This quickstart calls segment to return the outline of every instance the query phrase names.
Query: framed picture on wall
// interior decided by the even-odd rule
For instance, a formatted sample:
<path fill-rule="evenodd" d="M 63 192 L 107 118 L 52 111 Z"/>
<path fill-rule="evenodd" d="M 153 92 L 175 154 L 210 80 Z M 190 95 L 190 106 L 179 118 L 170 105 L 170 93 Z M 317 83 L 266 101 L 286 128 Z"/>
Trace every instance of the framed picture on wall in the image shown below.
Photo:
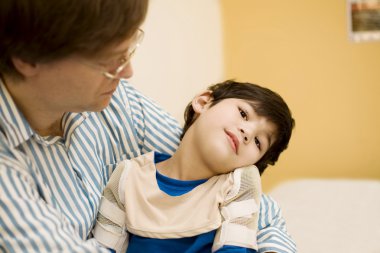
<path fill-rule="evenodd" d="M 368 41 L 380 41 L 380 0 L 347 0 L 348 10 L 348 14 L 349 36 L 351 40 L 355 42 Z"/>

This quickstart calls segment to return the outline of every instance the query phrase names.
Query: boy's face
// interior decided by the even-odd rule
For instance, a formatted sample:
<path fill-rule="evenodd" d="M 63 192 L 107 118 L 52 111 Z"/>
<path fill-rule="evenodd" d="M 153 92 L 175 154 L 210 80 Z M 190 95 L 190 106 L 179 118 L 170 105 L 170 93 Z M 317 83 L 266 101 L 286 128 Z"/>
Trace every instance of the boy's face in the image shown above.
<path fill-rule="evenodd" d="M 202 98 L 206 100 L 193 104 L 194 109 L 198 116 L 191 128 L 192 137 L 200 155 L 214 175 L 229 172 L 236 168 L 254 164 L 260 160 L 274 142 L 276 137 L 276 126 L 264 117 L 257 115 L 251 104 L 244 100 L 231 98 L 223 100 L 211 107 L 211 98 L 206 96 Z"/>

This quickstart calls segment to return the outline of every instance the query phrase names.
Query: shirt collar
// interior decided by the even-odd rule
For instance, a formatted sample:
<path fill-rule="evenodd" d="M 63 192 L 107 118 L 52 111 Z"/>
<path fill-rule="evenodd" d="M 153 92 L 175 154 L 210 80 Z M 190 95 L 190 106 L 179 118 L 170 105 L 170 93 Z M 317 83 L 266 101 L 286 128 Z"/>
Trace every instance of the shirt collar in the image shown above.
<path fill-rule="evenodd" d="M 8 145 L 13 148 L 18 146 L 28 140 L 32 137 L 41 144 L 48 145 L 52 144 L 62 139 L 61 137 L 55 136 L 51 136 L 43 137 L 37 134 L 31 127 L 21 112 L 17 107 L 14 101 L 0 77 L 0 132 L 4 132 L 5 136 L 8 141 Z M 70 138 L 72 133 L 85 119 L 89 117 L 91 113 L 87 112 L 77 113 L 71 113 L 69 112 L 64 115 L 62 123 L 64 134 L 63 138 L 66 144 L 70 143 Z"/>
<path fill-rule="evenodd" d="M 11 96 L 2 80 L 0 78 L 0 131 L 2 131 L 8 141 L 8 144 L 13 148 L 28 140 L 34 133 L 34 132 L 25 118 L 14 102 L 13 98 Z"/>

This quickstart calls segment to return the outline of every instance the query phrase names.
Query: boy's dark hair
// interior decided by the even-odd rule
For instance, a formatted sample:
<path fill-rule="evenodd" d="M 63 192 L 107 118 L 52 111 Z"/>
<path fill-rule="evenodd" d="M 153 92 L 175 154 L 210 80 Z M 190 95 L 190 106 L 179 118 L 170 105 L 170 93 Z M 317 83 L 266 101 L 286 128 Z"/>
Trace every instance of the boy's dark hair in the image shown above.
<path fill-rule="evenodd" d="M 249 101 L 259 116 L 263 116 L 276 125 L 277 129 L 277 133 L 276 140 L 265 154 L 255 165 L 258 167 L 260 174 L 262 174 L 269 164 L 274 165 L 282 151 L 283 151 L 287 148 L 295 123 L 289 108 L 281 96 L 271 90 L 252 83 L 242 83 L 230 80 L 207 87 L 212 93 L 212 101 L 210 106 L 213 106 L 225 99 L 234 98 Z M 185 123 L 181 137 L 181 140 L 186 132 L 196 119 L 194 110 L 191 103 L 189 103 L 184 112 Z"/>
<path fill-rule="evenodd" d="M 11 57 L 17 57 L 30 63 L 47 62 L 63 58 L 72 54 L 78 54 L 84 56 L 93 56 L 106 47 L 117 43 L 133 35 L 145 18 L 148 6 L 148 0 L 33 0 L 0 0 L 0 73 L 5 73 L 22 79 L 22 75 L 13 66 Z"/>

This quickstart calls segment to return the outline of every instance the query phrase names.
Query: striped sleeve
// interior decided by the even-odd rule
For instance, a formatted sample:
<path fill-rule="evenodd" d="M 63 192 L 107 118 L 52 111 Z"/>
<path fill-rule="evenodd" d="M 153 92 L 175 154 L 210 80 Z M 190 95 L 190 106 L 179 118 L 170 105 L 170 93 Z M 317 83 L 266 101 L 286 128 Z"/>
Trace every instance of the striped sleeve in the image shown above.
<path fill-rule="evenodd" d="M 296 245 L 295 243 L 288 233 L 287 230 L 284 218 L 282 216 L 281 210 L 276 201 L 269 196 L 263 194 L 261 199 L 260 214 L 259 218 L 258 247 L 260 253 L 268 252 L 285 253 L 293 253 L 297 252 Z"/>
<path fill-rule="evenodd" d="M 31 168 L 27 165 L 19 162 L 11 153 L 3 150 L 0 156 L 1 163 L 0 166 L 0 252 L 109 252 L 105 249 L 100 248 L 94 240 L 84 241 L 78 234 L 69 222 L 67 218 L 57 211 L 53 204 L 49 204 L 44 200 L 43 196 L 47 194 L 47 190 L 40 187 L 36 182 L 41 180 L 38 174 L 30 172 Z"/>
<path fill-rule="evenodd" d="M 168 113 L 161 108 L 152 100 L 140 93 L 131 86 L 129 85 L 124 85 L 125 94 L 128 98 L 129 107 L 132 118 L 137 134 L 138 142 L 142 153 L 146 153 L 154 150 L 160 153 L 173 154 L 179 145 L 179 139 L 182 129 L 179 125 L 176 119 L 175 119 Z"/>

